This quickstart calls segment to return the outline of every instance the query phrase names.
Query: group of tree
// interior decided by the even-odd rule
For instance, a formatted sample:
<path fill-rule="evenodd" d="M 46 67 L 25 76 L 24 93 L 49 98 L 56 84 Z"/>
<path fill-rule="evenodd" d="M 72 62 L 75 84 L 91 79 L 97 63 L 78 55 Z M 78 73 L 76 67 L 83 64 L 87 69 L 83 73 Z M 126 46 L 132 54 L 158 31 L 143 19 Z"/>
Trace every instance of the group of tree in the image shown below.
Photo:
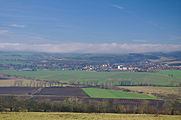
<path fill-rule="evenodd" d="M 31 98 L 22 99 L 13 97 L 14 96 L 10 96 L 8 97 L 1 97 L 0 100 L 0 112 L 24 112 L 22 111 L 31 112 L 71 112 L 90 113 L 129 113 L 144 114 L 142 113 L 151 114 L 181 114 L 181 105 L 179 102 L 175 101 L 169 101 L 168 99 L 162 107 L 157 107 L 153 105 L 152 105 L 147 101 L 144 102 L 140 104 L 135 105 L 133 104 L 121 104 L 113 102 L 107 101 L 102 101 L 90 100 L 86 101 L 76 98 L 77 97 L 65 99 L 64 101 L 57 101 L 39 100 L 35 100 Z"/>

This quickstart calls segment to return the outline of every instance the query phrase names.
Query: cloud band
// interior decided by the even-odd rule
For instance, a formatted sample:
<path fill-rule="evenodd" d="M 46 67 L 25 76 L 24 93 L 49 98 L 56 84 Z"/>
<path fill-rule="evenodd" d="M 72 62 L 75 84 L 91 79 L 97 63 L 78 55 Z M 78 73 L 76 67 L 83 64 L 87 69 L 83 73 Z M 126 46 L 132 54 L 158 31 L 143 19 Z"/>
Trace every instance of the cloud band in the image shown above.
<path fill-rule="evenodd" d="M 30 51 L 41 52 L 60 53 L 128 53 L 132 52 L 136 53 L 149 52 L 163 52 L 180 51 L 181 49 L 181 45 L 169 44 L 123 44 L 113 43 L 107 44 L 109 43 L 99 44 L 80 43 L 72 43 L 54 44 L 32 44 L 14 43 L 0 43 L 0 50 L 3 51 Z"/>

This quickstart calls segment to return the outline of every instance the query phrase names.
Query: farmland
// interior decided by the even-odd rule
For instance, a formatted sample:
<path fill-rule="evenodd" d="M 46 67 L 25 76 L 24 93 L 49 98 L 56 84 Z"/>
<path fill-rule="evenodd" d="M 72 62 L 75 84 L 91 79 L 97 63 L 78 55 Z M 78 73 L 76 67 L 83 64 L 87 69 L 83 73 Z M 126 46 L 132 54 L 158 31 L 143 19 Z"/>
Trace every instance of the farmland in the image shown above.
<path fill-rule="evenodd" d="M 36 87 L 36 84 L 40 84 L 40 81 L 38 81 L 30 79 L 19 77 L 15 77 L 13 76 L 9 77 L 11 76 L 0 75 L 0 87 L 5 87 L 18 86 L 22 86 L 26 87 L 24 86 Z"/>
<path fill-rule="evenodd" d="M 95 88 L 82 88 L 90 97 L 95 98 L 118 98 L 133 99 L 156 99 L 155 97 L 144 94 L 134 93 L 123 92 L 112 90 L 101 89 Z"/>
<path fill-rule="evenodd" d="M 181 70 L 164 70 L 166 71 L 162 71 L 158 72 L 161 74 L 168 75 L 173 75 L 173 77 L 180 77 L 181 80 Z"/>
<path fill-rule="evenodd" d="M 39 96 L 60 97 L 73 97 L 90 98 L 88 97 L 95 98 L 112 98 L 129 99 L 156 99 L 156 97 L 150 96 L 151 95 L 137 93 L 125 92 L 118 91 L 106 89 L 90 88 L 83 88 L 65 87 L 47 87 L 43 88 L 29 87 L 0 87 L 0 95 L 13 95 L 17 96 L 22 95 L 26 96 L 29 95 L 33 95 L 37 97 Z"/>
<path fill-rule="evenodd" d="M 6 87 L 15 86 L 15 83 L 18 82 L 22 83 L 21 87 L 22 86 L 26 86 L 28 83 L 28 85 L 32 82 L 37 83 L 37 81 L 30 80 L 26 79 L 13 79 L 9 80 L 0 80 L 0 87 Z"/>
<path fill-rule="evenodd" d="M 112 114 L 108 113 L 106 114 L 102 113 L 96 114 L 98 113 L 75 113 L 55 112 L 47 113 L 49 112 L 44 113 L 46 112 L 21 112 L 15 113 L 11 112 L 7 113 L 3 112 L 1 113 L 0 114 L 0 119 L 3 120 L 39 120 L 78 120 L 76 119 L 81 120 L 180 120 L 181 118 L 181 116 L 179 115 L 158 115 L 158 116 L 150 114 Z"/>
<path fill-rule="evenodd" d="M 26 96 L 30 95 L 41 96 L 51 96 L 68 97 L 74 97 L 72 96 L 80 97 L 84 97 L 89 98 L 89 96 L 80 88 L 63 87 L 47 87 L 43 88 L 33 87 L 0 87 L 0 94 L 1 96 L 5 95 L 9 95 L 20 96 L 18 95 L 24 96 L 22 95 Z"/>
<path fill-rule="evenodd" d="M 36 91 L 38 88 L 24 87 L 0 87 L 0 95 L 5 95 L 3 94 L 8 95 L 27 95 Z"/>
<path fill-rule="evenodd" d="M 18 112 L 27 111 L 32 112 L 36 111 L 42 112 L 40 116 L 44 116 L 42 111 L 51 112 L 78 112 L 93 113 L 129 113 L 170 114 L 180 114 L 180 102 L 176 98 L 180 97 L 180 87 L 178 87 L 181 83 L 180 71 L 175 70 L 155 72 L 155 69 L 148 72 L 149 66 L 145 67 L 145 64 L 136 63 L 134 67 L 141 66 L 139 71 L 128 71 L 118 70 L 117 68 L 119 64 L 113 65 L 104 64 L 102 67 L 102 61 L 95 64 L 92 58 L 88 61 L 81 57 L 81 61 L 71 58 L 62 59 L 53 55 L 50 60 L 48 55 L 43 56 L 35 55 L 32 57 L 26 55 L 24 56 L 9 56 L 0 57 L 1 66 L 0 75 L 0 110 L 5 112 L 10 111 L 20 111 Z M 46 112 L 45 118 L 41 117 L 41 119 L 83 119 L 89 119 L 87 116 L 91 114 L 85 114 L 84 118 L 72 113 L 65 113 L 66 115 L 53 115 Z M 115 114 L 111 118 L 105 114 L 100 114 L 101 118 L 98 116 L 94 117 L 90 116 L 90 119 L 122 119 L 123 117 L 120 118 Z M 32 117 L 29 118 L 33 119 L 38 119 L 34 113 L 30 113 Z M 164 117 L 154 117 L 146 115 L 149 119 L 162 118 Z M 170 95 L 174 96 L 170 103 L 169 98 L 165 98 Z M 128 68 L 132 68 L 131 62 L 130 64 L 125 64 Z M 173 105 L 176 106 L 171 112 L 171 108 L 168 107 Z M 21 119 L 23 119 L 24 113 L 18 113 L 22 115 Z M 72 117 L 67 117 L 68 114 L 73 114 Z M 143 115 L 137 119 L 144 119 Z M 11 101 L 15 101 L 12 107 Z M 89 67 L 95 68 L 91 71 Z M 170 105 L 165 107 L 165 103 Z M 89 62 L 93 65 L 90 65 L 86 62 Z M 109 71 L 105 66 L 111 69 Z M 152 68 L 155 66 L 150 64 Z M 3 119 L 8 118 L 4 116 Z M 19 119 L 19 118 L 15 116 L 13 117 Z M 97 57 L 95 57 L 95 58 L 97 62 Z M 130 119 L 129 115 L 127 119 Z M 103 117 L 105 115 L 106 118 Z"/>
<path fill-rule="evenodd" d="M 181 87 L 160 87 L 156 86 L 158 87 L 148 86 L 120 86 L 119 88 L 127 89 L 132 91 L 135 92 L 141 92 L 147 94 L 156 94 L 154 93 L 166 96 L 167 95 L 172 95 L 181 96 L 180 94 L 181 92 Z"/>
<path fill-rule="evenodd" d="M 53 88 L 44 88 L 37 94 L 35 95 L 50 95 L 65 96 L 75 96 L 84 97 L 88 97 L 86 93 L 80 88 L 66 88 L 57 87 Z"/>
<path fill-rule="evenodd" d="M 27 78 L 31 78 L 44 80 L 48 80 L 69 81 L 67 82 L 73 81 L 77 82 L 78 81 L 81 83 L 85 83 L 91 81 L 96 81 L 99 83 L 97 84 L 102 84 L 106 82 L 107 81 L 113 81 L 115 85 L 119 85 L 119 82 L 123 81 L 127 81 L 129 82 L 127 85 L 149 84 L 156 85 L 170 85 L 171 83 L 170 77 L 166 75 L 158 73 L 139 72 L 98 72 L 80 71 L 57 71 L 47 70 L 29 71 L 19 71 L 11 70 L 7 70 L 5 71 L 0 71 L 0 74 L 6 74 L 11 75 L 22 76 Z M 180 82 L 180 77 L 174 77 L 174 79 L 172 85 L 178 85 Z"/>

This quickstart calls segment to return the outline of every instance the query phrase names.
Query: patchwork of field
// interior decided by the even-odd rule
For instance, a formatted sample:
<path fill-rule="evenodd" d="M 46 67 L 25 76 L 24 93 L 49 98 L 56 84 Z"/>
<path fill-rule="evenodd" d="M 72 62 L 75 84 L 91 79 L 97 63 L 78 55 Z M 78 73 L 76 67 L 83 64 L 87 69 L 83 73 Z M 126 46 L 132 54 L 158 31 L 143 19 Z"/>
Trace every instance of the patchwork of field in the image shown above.
<path fill-rule="evenodd" d="M 90 97 L 95 98 L 118 98 L 122 99 L 120 98 L 124 99 L 122 98 L 127 99 L 157 99 L 156 97 L 147 95 L 146 94 L 134 93 L 128 92 L 124 92 L 112 90 L 105 89 L 91 88 L 82 88 Z"/>
<path fill-rule="evenodd" d="M 127 89 L 132 91 L 145 93 L 146 94 L 153 94 L 157 93 L 155 94 L 166 95 L 172 95 L 181 96 L 181 87 L 160 87 L 154 86 L 156 87 L 150 86 L 120 86 L 119 88 Z"/>
<path fill-rule="evenodd" d="M 78 81 L 81 83 L 85 83 L 93 81 L 95 82 L 96 81 L 99 83 L 97 84 L 102 84 L 108 81 L 113 81 L 115 85 L 119 85 L 121 81 L 129 81 L 129 85 L 147 84 L 158 85 L 179 85 L 181 81 L 180 77 L 177 76 L 172 79 L 174 80 L 171 80 L 169 76 L 164 74 L 157 73 L 139 72 L 98 72 L 80 71 L 55 71 L 47 70 L 29 71 L 19 71 L 11 70 L 8 70 L 4 71 L 0 71 L 0 74 L 4 74 L 20 76 L 28 78 L 31 78 L 45 80 L 49 80 L 68 81 Z"/>
<path fill-rule="evenodd" d="M 124 92 L 112 90 L 107 89 L 91 88 L 80 88 L 62 87 L 48 87 L 42 88 L 24 87 L 0 87 L 0 95 L 8 95 L 23 96 L 32 95 L 36 97 L 40 96 L 51 97 L 74 97 L 87 98 L 91 97 L 92 98 L 111 98 L 128 99 L 158 99 L 155 97 L 150 95 L 138 93 Z"/>
<path fill-rule="evenodd" d="M 4 112 L 0 113 L 0 119 L 3 120 L 179 120 L 181 119 L 181 115 L 160 115 L 144 114 L 115 114 L 105 113 L 107 114 L 101 113 L 71 113 L 57 112 L 59 113 L 53 112 L 19 112 L 13 113 L 15 112 Z"/>
<path fill-rule="evenodd" d="M 71 96 L 84 97 L 88 97 L 88 95 L 80 88 L 65 88 L 61 87 L 63 88 L 59 87 L 54 87 L 56 88 L 44 88 L 38 93 L 35 95 L 49 95 L 64 96 Z"/>

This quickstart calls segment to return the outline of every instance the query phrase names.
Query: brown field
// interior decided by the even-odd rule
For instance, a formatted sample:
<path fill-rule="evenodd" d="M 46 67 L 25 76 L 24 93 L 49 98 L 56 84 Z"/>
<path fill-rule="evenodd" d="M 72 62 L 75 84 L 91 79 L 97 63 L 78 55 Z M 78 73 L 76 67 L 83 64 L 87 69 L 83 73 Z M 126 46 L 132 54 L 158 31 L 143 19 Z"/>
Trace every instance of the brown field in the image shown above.
<path fill-rule="evenodd" d="M 47 87 L 43 88 L 33 87 L 0 87 L 0 93 L 1 97 L 3 95 L 14 95 L 16 96 L 23 95 L 27 96 L 26 95 L 45 96 L 52 96 L 69 97 L 90 97 L 80 88 L 64 87 Z"/>
<path fill-rule="evenodd" d="M 36 91 L 38 88 L 26 87 L 0 87 L 0 95 L 29 95 Z"/>
<path fill-rule="evenodd" d="M 181 96 L 181 87 L 162 87 L 154 86 L 156 87 L 150 86 L 119 86 L 119 88 L 125 89 L 126 91 L 126 89 L 131 91 L 134 92 L 142 92 L 148 94 L 157 94 L 165 96 L 168 95 L 172 95 Z"/>
<path fill-rule="evenodd" d="M 71 96 L 84 97 L 88 97 L 88 96 L 81 88 L 77 88 L 65 87 L 48 87 L 50 88 L 46 87 L 48 88 L 44 88 L 38 93 L 35 95 L 48 95 L 63 96 Z"/>

